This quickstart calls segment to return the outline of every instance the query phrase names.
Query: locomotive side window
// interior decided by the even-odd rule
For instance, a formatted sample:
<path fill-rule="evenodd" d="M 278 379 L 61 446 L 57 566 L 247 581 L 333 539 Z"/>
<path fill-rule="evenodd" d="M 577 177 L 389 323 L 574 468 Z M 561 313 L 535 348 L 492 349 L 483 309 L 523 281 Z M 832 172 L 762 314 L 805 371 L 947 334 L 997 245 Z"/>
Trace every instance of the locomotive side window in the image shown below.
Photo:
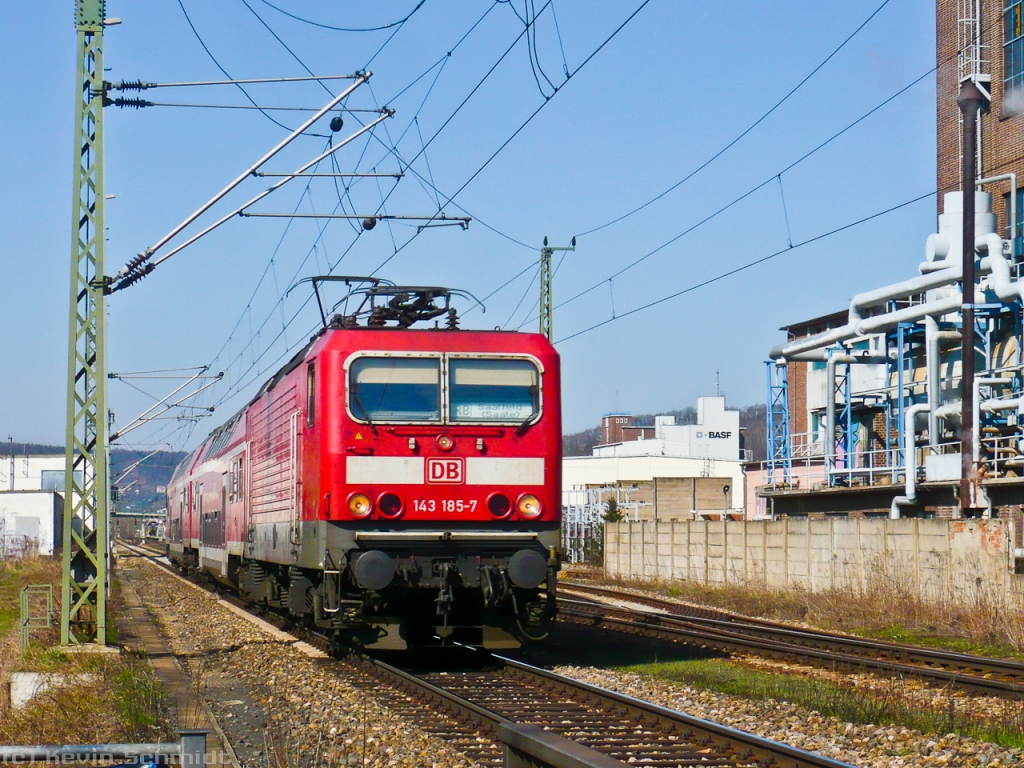
<path fill-rule="evenodd" d="M 351 364 L 349 375 L 349 406 L 352 414 L 361 421 L 439 421 L 441 416 L 440 385 L 441 375 L 440 360 L 434 358 L 370 357 L 360 357 Z"/>
<path fill-rule="evenodd" d="M 315 422 L 315 364 L 311 361 L 307 367 L 306 423 L 308 428 L 313 429 Z"/>
<path fill-rule="evenodd" d="M 539 372 L 535 364 L 528 360 L 516 359 L 463 359 L 453 358 L 449 360 L 451 421 L 486 422 L 522 422 L 533 418 L 539 411 Z"/>

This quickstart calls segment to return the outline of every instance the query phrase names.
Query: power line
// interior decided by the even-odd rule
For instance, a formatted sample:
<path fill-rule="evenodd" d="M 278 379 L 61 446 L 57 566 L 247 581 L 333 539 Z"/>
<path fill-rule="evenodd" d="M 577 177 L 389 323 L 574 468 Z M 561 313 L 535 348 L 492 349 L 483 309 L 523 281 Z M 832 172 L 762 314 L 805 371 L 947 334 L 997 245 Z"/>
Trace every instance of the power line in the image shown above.
<path fill-rule="evenodd" d="M 470 184 L 518 135 L 571 80 L 581 70 L 613 39 L 617 36 L 626 25 L 649 4 L 650 0 L 644 0 L 605 40 L 556 88 L 551 96 L 545 99 L 527 118 L 463 184 L 445 202 L 445 207 Z M 407 245 L 410 240 L 378 266 L 374 273 L 383 267 L 403 248 Z M 545 5 L 550 4 L 551 0 Z"/>
<path fill-rule="evenodd" d="M 556 343 L 566 341 L 613 322 L 637 313 L 719 281 L 807 245 L 821 240 L 936 195 L 936 191 L 931 191 L 907 201 L 803 241 L 795 243 L 775 252 L 720 274 L 689 287 L 617 315 L 560 339 Z"/>
<path fill-rule="evenodd" d="M 532 289 L 540 272 L 539 265 L 537 271 L 532 278 L 520 299 L 510 314 L 507 320 L 502 327 L 507 328 L 511 323 L 513 318 L 516 314 L 529 293 Z"/>
<path fill-rule="evenodd" d="M 218 359 L 230 342 L 234 334 L 238 329 L 241 323 L 247 312 L 251 315 L 252 311 L 252 302 L 255 297 L 256 293 L 259 289 L 273 260 L 273 256 L 272 255 L 270 261 L 267 265 L 267 269 L 265 269 L 262 277 L 253 292 L 253 294 L 239 318 L 239 320 L 234 327 L 229 335 L 227 339 L 221 347 L 214 358 L 214 360 Z M 453 53 L 466 39 L 480 24 L 490 11 L 494 9 L 494 8 L 497 3 L 495 3 L 486 10 L 476 21 L 470 28 L 467 32 L 462 35 L 456 43 L 445 55 L 438 59 L 438 63 L 442 63 L 448 59 Z M 362 233 L 362 229 L 360 228 L 356 230 L 355 237 L 349 245 L 342 254 L 338 261 L 331 267 L 332 271 L 341 261 L 348 253 L 358 240 Z M 409 85 L 402 89 L 397 95 L 400 95 L 408 90 L 414 84 L 420 80 L 428 74 L 432 70 L 437 66 L 435 62 L 435 64 L 429 68 L 421 75 Z M 239 359 L 251 345 L 253 342 L 252 338 L 249 343 L 244 346 L 240 352 L 240 354 L 232 359 L 228 364 L 228 368 L 233 364 L 234 360 Z M 274 256 L 279 249 L 280 249 L 286 235 L 291 225 L 291 220 L 288 225 L 285 227 L 285 231 L 282 235 L 282 240 L 279 242 L 278 247 L 274 251 Z M 361 163 L 362 157 L 366 155 L 367 146 L 369 146 L 369 139 L 368 142 L 364 147 L 364 150 L 360 156 L 359 160 L 356 164 L 356 168 Z M 264 321 L 257 330 L 257 334 L 263 329 L 268 321 L 269 317 L 274 312 L 271 310 L 270 314 Z M 323 238 L 324 231 L 327 227 L 327 224 L 317 233 L 317 242 Z M 394 153 L 400 162 L 400 155 L 397 155 L 394 147 L 390 147 L 384 144 L 388 149 L 389 153 Z M 337 182 L 335 182 L 335 188 L 338 195 L 339 205 L 341 204 L 342 197 L 340 191 L 337 187 Z M 495 231 L 499 231 L 490 226 L 483 222 L 478 222 L 487 228 Z M 279 37 L 274 34 L 274 38 L 280 42 L 283 46 L 288 47 L 284 43 Z M 371 134 L 379 141 L 383 144 L 383 140 L 375 134 Z M 345 188 L 345 197 L 348 197 L 348 191 L 349 187 L 347 185 Z M 292 56 L 297 58 L 294 52 L 289 47 L 288 49 Z M 264 21 L 263 26 L 265 27 L 273 34 L 273 30 L 269 30 L 268 26 L 267 26 Z M 410 169 L 418 176 L 421 175 L 414 169 Z M 304 308 L 308 300 L 304 302 L 300 309 Z M 279 296 L 278 304 L 280 305 L 282 298 Z M 307 183 L 305 192 L 309 190 L 309 186 Z M 296 207 L 296 210 L 298 210 L 298 205 L 301 205 L 301 197 L 299 203 Z M 420 109 L 422 110 L 423 106 L 423 102 L 421 102 Z M 383 46 L 377 50 L 378 54 L 383 47 Z M 307 70 L 308 73 L 308 68 L 305 68 L 305 65 L 301 65 Z M 360 122 L 357 117 L 355 122 Z M 390 193 L 384 198 L 390 197 Z M 425 103 L 426 99 L 426 95 L 423 100 Z M 247 372 L 242 374 L 243 378 Z M 332 156 L 332 161 L 334 161 L 334 156 Z M 228 394 L 230 391 L 230 386 L 228 389 Z M 419 115 L 419 109 L 416 114 Z M 279 307 L 275 305 L 274 309 Z M 254 358 L 254 366 L 256 361 Z M 389 36 L 388 40 L 392 39 Z M 350 197 L 348 202 L 351 202 Z M 503 235 L 503 237 L 509 237 Z M 306 262 L 303 260 L 303 264 Z M 374 55 L 377 56 L 376 52 Z M 252 8 L 249 9 L 252 11 Z M 255 11 L 252 12 L 255 14 Z M 337 207 L 334 209 L 337 210 Z M 512 240 L 511 238 L 508 239 Z M 354 206 L 353 209 L 354 212 Z M 308 253 L 307 256 L 308 259 Z M 329 264 L 330 267 L 330 261 Z"/>
<path fill-rule="evenodd" d="M 831 60 L 888 4 L 889 0 L 884 1 L 836 48 L 808 74 L 767 111 L 721 149 L 676 183 L 638 207 L 605 223 L 578 234 L 577 237 L 588 235 L 613 225 L 639 212 L 678 188 L 720 157 L 739 142 L 779 108 Z"/>
<path fill-rule="evenodd" d="M 177 0 L 179 6 L 193 34 L 207 55 L 221 73 L 229 80 L 234 79 L 219 62 L 206 44 L 193 23 L 183 3 L 183 0 Z M 234 83 L 249 102 L 260 110 L 261 114 L 276 125 L 290 132 L 294 130 L 285 125 L 266 112 L 261 109 L 257 103 L 242 86 L 242 84 Z M 323 134 L 308 133 L 305 135 L 316 136 L 326 138 Z"/>
<path fill-rule="evenodd" d="M 474 87 L 431 137 L 421 147 L 421 148 L 411 160 L 407 161 L 402 160 L 397 147 L 385 145 L 391 153 L 395 155 L 405 167 L 403 170 L 411 170 L 418 178 L 423 179 L 423 177 L 411 166 L 419 157 L 425 153 L 426 149 L 449 124 L 465 105 L 479 89 L 519 42 L 526 33 L 528 28 L 522 31 L 508 47 Z M 453 200 L 504 148 L 539 112 L 547 102 L 546 100 L 520 127 L 476 172 L 464 185 L 451 196 L 445 195 L 441 193 L 446 199 L 445 203 L 438 208 L 438 216 L 442 213 L 444 207 L 450 204 L 454 204 Z M 397 248 L 382 262 L 371 273 L 371 275 L 375 274 L 394 258 L 401 251 L 419 236 L 424 229 L 420 229 L 401 246 Z M 485 227 L 510 240 L 532 250 L 532 247 L 498 231 L 490 226 L 481 222 Z M 597 50 L 604 47 L 607 42 L 618 33 L 618 32 L 641 9 L 639 9 L 626 20 Z M 596 53 L 596 51 L 576 70 L 581 69 Z M 649 2 L 651 0 L 645 0 L 641 8 Z M 467 214 L 469 212 L 456 205 Z M 553 0 L 549 0 L 545 6 Z M 382 141 L 377 137 L 378 141 Z M 543 12 L 544 8 L 540 10 Z"/>
<path fill-rule="evenodd" d="M 560 50 L 563 60 L 563 71 L 566 77 L 570 76 L 564 47 L 555 9 L 553 1 L 551 5 L 553 19 Z"/>
<path fill-rule="evenodd" d="M 612 279 L 620 275 L 711 220 L 748 197 L 807 159 L 931 75 L 957 58 L 967 46 L 951 54 L 931 68 L 851 123 L 788 165 L 777 174 L 773 175 L 708 216 L 643 256 L 635 260 L 619 271 L 571 297 L 555 306 L 556 310 L 599 288 Z M 990 30 L 1001 22 L 998 18 L 984 29 L 983 33 Z M 531 317 L 518 327 L 520 329 L 537 318 Z"/>
<path fill-rule="evenodd" d="M 511 142 L 537 115 L 550 100 L 550 98 L 542 103 L 502 144 L 470 177 L 455 193 L 450 196 L 445 196 L 446 200 L 441 209 L 453 203 L 454 198 L 464 190 L 497 156 L 504 148 L 508 146 Z M 644 7 L 649 4 L 650 0 L 645 0 L 609 35 L 603 40 L 599 46 L 592 51 L 576 69 L 571 72 L 569 78 L 558 87 L 555 92 L 556 93 L 560 90 L 577 74 L 629 24 Z M 263 357 L 266 352 L 262 352 L 254 361 L 247 370 L 242 373 L 239 381 L 234 387 L 230 387 L 222 396 L 218 402 L 223 402 L 230 396 L 233 390 L 237 391 L 249 385 L 252 381 L 248 381 L 243 384 L 240 379 L 249 373 Z M 418 236 L 418 232 L 409 238 L 404 244 L 397 249 L 374 270 L 372 274 L 377 272 Z M 522 37 L 524 33 L 520 33 L 515 42 L 504 52 L 499 60 L 488 72 L 484 77 L 484 81 L 496 67 L 498 63 L 505 58 L 511 49 Z M 311 299 L 308 299 L 302 304 L 286 325 L 290 325 L 298 316 Z M 442 126 L 426 144 L 429 145 L 430 143 L 450 121 L 454 116 L 454 112 Z M 271 342 L 267 349 L 271 348 L 281 336 L 280 332 Z M 287 354 L 289 350 L 286 349 L 277 359 L 278 361 Z M 482 85 L 483 79 L 473 90 L 470 95 L 475 92 Z M 466 103 L 465 99 L 456 110 L 456 113 Z M 417 158 L 413 158 L 413 162 Z M 549 5 L 551 0 L 548 0 Z M 344 258 L 344 253 L 341 258 Z"/>
<path fill-rule="evenodd" d="M 259 0 L 269 7 L 288 17 L 300 22 L 313 26 L 334 31 L 355 33 L 360 32 L 369 32 L 386 30 L 403 24 L 407 21 L 425 4 L 426 0 L 420 0 L 410 13 L 397 21 L 373 27 L 357 28 L 348 28 L 329 25 L 304 18 L 289 12 L 265 0 Z"/>
<path fill-rule="evenodd" d="M 935 72 L 938 67 L 933 67 L 864 114 L 780 170 L 702 219 L 647 253 L 631 262 L 611 275 L 597 282 L 558 304 L 555 308 L 560 308 L 603 286 L 608 280 L 616 278 L 717 217 L 763 188 L 808 159 L 822 149 Z"/>
<path fill-rule="evenodd" d="M 127 103 L 123 105 L 117 103 L 117 99 L 112 100 L 113 106 L 142 107 L 198 108 L 207 109 L 248 110 L 271 111 L 317 112 L 319 108 L 315 107 L 266 106 L 214 104 L 165 102 L 140 101 L 136 103 Z M 328 111 L 332 113 L 342 112 L 349 113 L 380 113 L 380 109 L 355 109 L 343 107 L 337 107 Z"/>
<path fill-rule="evenodd" d="M 522 270 L 493 291 L 485 296 L 480 302 L 485 302 L 497 293 L 525 274 L 538 264 L 534 260 Z M 477 305 L 473 305 L 464 315 L 476 309 Z"/>
<path fill-rule="evenodd" d="M 290 220 L 285 228 L 281 238 L 278 243 L 277 247 L 268 264 L 263 275 L 255 288 L 251 297 L 245 308 L 242 312 L 232 331 L 225 342 L 220 349 L 214 359 L 216 361 L 228 346 L 233 338 L 234 334 L 242 320 L 246 315 L 247 312 L 251 318 L 251 308 L 253 300 L 268 272 L 273 266 L 275 257 L 292 223 Z M 270 33 L 288 52 L 310 75 L 312 79 L 316 77 L 308 67 L 301 60 L 294 52 L 276 33 L 255 11 L 248 3 L 243 0 L 243 2 L 250 11 Z M 306 257 L 300 265 L 298 270 L 301 270 L 302 266 L 308 261 L 309 255 L 316 247 L 316 243 L 320 242 L 326 229 L 327 223 L 322 228 L 318 228 L 318 232 L 317 237 L 309 253 L 307 253 Z M 460 44 L 468 36 L 469 32 L 472 32 L 488 13 L 485 12 L 470 29 L 456 44 L 452 50 Z M 234 364 L 235 360 L 240 359 L 241 355 L 244 355 L 245 351 L 252 343 L 254 339 L 250 339 L 250 342 L 247 344 L 240 350 L 239 355 L 229 362 L 229 367 Z M 361 228 L 357 232 L 356 236 L 353 240 L 348 249 L 343 253 L 341 258 L 345 258 L 344 257 L 359 238 L 362 233 Z M 257 336 L 262 329 L 273 315 L 274 311 L 272 309 L 271 312 L 261 325 L 257 332 Z M 384 44 L 378 50 L 374 55 L 374 58 L 393 37 L 396 32 L 397 34 L 397 28 Z M 296 206 L 296 211 L 298 210 L 298 206 L 301 205 L 301 201 L 305 194 L 309 192 L 309 185 L 307 182 L 307 186 L 304 192 Z M 281 306 L 283 300 L 278 291 L 278 301 L 277 301 L 274 309 L 276 309 Z M 338 209 L 338 207 L 342 207 L 342 200 L 340 192 L 338 191 L 339 205 L 334 208 L 335 213 Z M 360 157 L 360 163 L 364 154 L 365 155 L 366 148 L 370 144 L 367 142 Z M 413 14 L 409 14 L 403 22 L 409 18 Z M 332 154 L 331 158 L 333 164 L 335 159 Z M 348 196 L 348 187 L 346 187 L 346 196 Z M 425 74 L 416 79 L 417 81 L 423 77 Z M 337 192 L 337 183 L 335 180 L 335 187 Z M 286 325 L 282 330 L 282 331 L 286 330 Z M 243 372 L 242 377 L 246 374 Z M 404 93 L 405 89 L 400 93 Z M 447 54 L 450 56 L 451 52 Z M 423 4 L 421 1 L 420 6 Z M 357 122 L 360 122 L 357 118 Z M 429 69 L 426 71 L 429 72 Z M 415 12 L 415 8 L 413 12 Z M 230 386 L 229 391 L 230 393 Z"/>

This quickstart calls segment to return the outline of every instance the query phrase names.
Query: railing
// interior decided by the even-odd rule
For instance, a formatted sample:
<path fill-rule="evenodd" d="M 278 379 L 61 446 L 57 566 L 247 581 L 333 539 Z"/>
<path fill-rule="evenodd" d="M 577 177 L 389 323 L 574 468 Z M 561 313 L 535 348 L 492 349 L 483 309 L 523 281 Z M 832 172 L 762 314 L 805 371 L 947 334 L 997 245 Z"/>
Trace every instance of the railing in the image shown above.
<path fill-rule="evenodd" d="M 985 476 L 1003 477 L 1008 471 L 1013 471 L 1019 475 L 1024 467 L 1024 457 L 1018 447 L 1021 438 L 1017 436 L 991 435 L 981 439 L 981 454 L 979 463 L 986 467 Z"/>
<path fill-rule="evenodd" d="M 20 591 L 20 654 L 23 659 L 28 650 L 31 630 L 36 629 L 49 629 L 54 611 L 53 591 L 51 583 L 43 585 L 27 585 Z M 33 606 L 41 609 L 34 616 L 32 610 Z"/>
<path fill-rule="evenodd" d="M 181 730 L 179 743 L 143 744 L 119 744 L 40 746 L 10 746 L 0 747 L 0 763 L 25 764 L 35 762 L 62 765 L 76 762 L 101 763 L 109 764 L 116 760 L 129 760 L 133 762 L 118 763 L 118 768 L 138 768 L 165 762 L 167 758 L 176 758 L 181 766 L 205 766 L 207 762 L 207 730 Z"/>
<path fill-rule="evenodd" d="M 784 485 L 777 477 L 775 483 L 769 483 L 769 461 L 759 462 L 762 481 L 758 485 L 805 490 L 813 490 L 836 485 L 848 487 L 890 485 L 905 482 L 905 467 L 896 461 L 899 454 L 896 448 L 867 451 L 856 450 L 848 454 L 839 453 L 832 458 L 837 465 L 829 470 L 826 466 L 823 443 L 806 441 L 794 446 L 789 483 Z M 1023 437 L 1016 435 L 987 435 L 980 440 L 980 463 L 984 478 L 1004 477 L 1010 471 L 1024 476 L 1024 454 L 1019 446 Z M 919 481 L 927 478 L 927 456 L 960 454 L 961 442 L 945 442 L 935 446 L 917 445 L 915 453 L 915 464 Z"/>

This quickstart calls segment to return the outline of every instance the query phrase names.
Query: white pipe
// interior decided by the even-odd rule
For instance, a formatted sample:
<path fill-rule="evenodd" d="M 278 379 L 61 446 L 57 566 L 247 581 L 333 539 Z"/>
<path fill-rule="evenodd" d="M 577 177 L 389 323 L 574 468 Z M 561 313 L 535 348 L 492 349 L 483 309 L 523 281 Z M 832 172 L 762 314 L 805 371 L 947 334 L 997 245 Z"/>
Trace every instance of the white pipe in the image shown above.
<path fill-rule="evenodd" d="M 883 315 L 870 317 L 859 322 L 856 327 L 856 331 L 860 334 L 880 332 L 894 327 L 903 322 L 916 321 L 928 316 L 939 316 L 958 311 L 962 305 L 962 296 L 958 289 L 956 294 L 939 300 L 918 305 L 914 305 Z"/>
<path fill-rule="evenodd" d="M 962 279 L 962 265 L 952 265 L 906 281 L 859 294 L 851 302 L 848 324 L 820 334 L 773 347 L 769 352 L 771 359 L 785 358 L 845 341 L 857 336 L 889 329 L 901 322 L 916 321 L 929 316 L 938 316 L 960 310 L 962 306 L 960 294 L 872 317 L 862 318 L 862 311 L 866 308 L 935 288 L 951 285 Z M 1009 265 L 1002 253 L 1002 238 L 997 234 L 992 233 L 976 238 L 976 249 L 988 255 L 979 264 L 978 274 L 993 273 L 992 288 L 1002 301 L 1012 301 L 1024 297 L 1024 284 L 1011 279 Z M 935 269 L 928 264 L 942 264 L 942 261 L 921 264 L 922 270 Z"/>
<path fill-rule="evenodd" d="M 982 404 L 980 400 L 980 388 L 984 385 L 1012 385 L 1012 379 L 992 377 L 980 377 L 974 379 L 973 394 L 973 435 L 972 456 L 975 463 L 980 461 L 981 440 L 980 427 L 980 416 L 982 409 Z M 985 410 L 989 412 L 997 410 L 1009 410 L 1017 408 L 1014 406 L 1010 408 L 990 408 Z M 1013 403 L 1017 401 L 1009 401 L 987 400 L 986 404 L 994 402 L 1001 403 Z"/>
<path fill-rule="evenodd" d="M 940 403 L 941 377 L 941 362 L 940 345 L 942 341 L 960 341 L 961 333 L 954 331 L 939 331 L 936 321 L 932 316 L 925 317 L 926 345 L 927 396 L 930 408 L 928 420 L 929 444 L 932 448 L 939 444 L 938 418 L 937 413 Z"/>
<path fill-rule="evenodd" d="M 996 412 L 1006 410 L 1020 410 L 1024 409 L 1024 398 L 1019 398 L 1010 400 L 996 399 L 987 400 L 979 407 L 986 412 Z"/>
<path fill-rule="evenodd" d="M 1019 298 L 1024 298 L 1024 285 L 1011 279 L 1009 263 L 1002 253 L 1003 239 L 997 234 L 988 234 L 976 238 L 976 249 L 980 252 L 988 255 L 982 261 L 983 267 L 990 271 L 992 277 L 990 284 L 993 291 L 1002 301 L 1014 301 Z"/>
<path fill-rule="evenodd" d="M 890 519 L 897 519 L 901 518 L 900 507 L 917 504 L 916 487 L 917 463 L 916 459 L 915 422 L 917 414 L 929 411 L 930 407 L 927 403 L 918 403 L 906 408 L 905 416 L 904 455 L 905 477 L 905 496 L 895 496 L 892 501 L 890 511 Z"/>
<path fill-rule="evenodd" d="M 926 274 L 898 283 L 858 294 L 852 301 L 849 312 L 849 324 L 855 324 L 863 318 L 862 310 L 885 303 L 894 299 L 921 293 L 932 289 L 949 285 L 960 281 L 962 274 L 962 264 Z"/>
<path fill-rule="evenodd" d="M 916 416 L 920 413 L 931 413 L 931 407 L 925 403 L 920 403 L 909 406 L 905 413 L 905 435 L 904 456 L 905 478 L 905 496 L 894 496 L 890 509 L 890 519 L 897 519 L 901 518 L 900 507 L 917 504 L 916 479 L 918 468 L 916 454 Z M 947 419 L 954 415 L 959 414 L 962 409 L 962 403 L 958 401 L 945 405 L 935 410 L 935 416 L 939 419 Z"/>
<path fill-rule="evenodd" d="M 960 310 L 962 303 L 961 295 L 958 291 L 955 295 L 935 301 L 907 307 L 893 312 L 871 317 L 861 320 L 854 325 L 848 324 L 814 336 L 799 339 L 773 347 L 769 352 L 769 357 L 776 360 L 807 352 L 851 339 L 861 335 L 880 332 L 894 327 L 900 323 L 919 320 L 925 317 L 935 315 L 939 316 Z"/>
<path fill-rule="evenodd" d="M 885 364 L 889 358 L 883 354 L 865 352 L 861 355 L 849 354 L 834 354 L 827 359 L 826 367 L 827 395 L 826 428 L 827 442 L 825 446 L 827 465 L 829 470 L 834 469 L 835 459 L 835 449 L 837 420 L 836 415 L 837 408 L 836 397 L 836 364 Z"/>

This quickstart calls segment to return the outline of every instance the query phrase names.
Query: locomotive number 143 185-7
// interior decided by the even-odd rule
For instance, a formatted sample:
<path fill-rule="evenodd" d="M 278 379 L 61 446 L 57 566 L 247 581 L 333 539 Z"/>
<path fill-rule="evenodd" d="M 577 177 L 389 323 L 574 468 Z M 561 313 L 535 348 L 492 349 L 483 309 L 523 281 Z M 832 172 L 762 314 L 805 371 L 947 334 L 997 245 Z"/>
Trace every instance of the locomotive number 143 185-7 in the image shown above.
<path fill-rule="evenodd" d="M 449 513 L 474 512 L 478 505 L 478 500 L 474 499 L 467 500 L 457 499 L 443 499 L 439 500 L 429 499 L 414 499 L 414 511 L 431 513 L 439 511 Z"/>

